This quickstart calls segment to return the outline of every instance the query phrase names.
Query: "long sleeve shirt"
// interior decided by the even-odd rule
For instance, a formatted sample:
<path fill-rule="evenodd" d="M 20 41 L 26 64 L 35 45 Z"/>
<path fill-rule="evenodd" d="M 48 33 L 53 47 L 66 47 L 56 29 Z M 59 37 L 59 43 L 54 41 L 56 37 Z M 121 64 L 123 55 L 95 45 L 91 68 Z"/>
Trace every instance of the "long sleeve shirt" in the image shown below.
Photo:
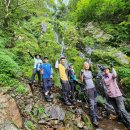
<path fill-rule="evenodd" d="M 43 63 L 41 59 L 40 58 L 38 59 L 34 57 L 36 56 L 34 56 L 29 52 L 28 52 L 30 56 L 30 57 L 34 59 L 34 69 L 35 69 L 39 70 L 40 64 L 42 64 Z"/>
<path fill-rule="evenodd" d="M 50 78 L 51 77 L 53 73 L 51 64 L 47 63 L 43 63 L 40 67 L 40 69 L 42 69 L 43 70 L 42 79 Z"/>
<path fill-rule="evenodd" d="M 115 71 L 113 68 L 114 71 L 113 71 L 114 73 L 108 73 L 107 75 L 105 74 L 103 75 L 103 79 L 106 87 L 108 96 L 111 97 L 117 97 L 122 96 L 122 94 L 117 84 L 116 77 L 117 76 L 116 72 L 114 72 Z"/>

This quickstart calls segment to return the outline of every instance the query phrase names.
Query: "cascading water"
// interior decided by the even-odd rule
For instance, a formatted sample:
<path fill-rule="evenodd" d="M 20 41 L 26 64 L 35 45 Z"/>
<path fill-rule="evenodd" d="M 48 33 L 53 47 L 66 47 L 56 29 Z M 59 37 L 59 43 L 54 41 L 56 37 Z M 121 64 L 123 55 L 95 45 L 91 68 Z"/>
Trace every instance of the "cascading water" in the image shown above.
<path fill-rule="evenodd" d="M 54 31 L 54 32 L 56 43 L 60 44 L 59 39 L 59 37 L 56 31 Z"/>

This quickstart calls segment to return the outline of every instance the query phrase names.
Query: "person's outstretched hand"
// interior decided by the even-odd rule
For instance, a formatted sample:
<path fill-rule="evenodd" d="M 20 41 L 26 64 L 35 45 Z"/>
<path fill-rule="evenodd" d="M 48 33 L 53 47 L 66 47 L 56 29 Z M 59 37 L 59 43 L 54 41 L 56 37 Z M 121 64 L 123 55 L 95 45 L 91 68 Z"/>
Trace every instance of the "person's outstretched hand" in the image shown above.
<path fill-rule="evenodd" d="M 112 69 L 114 66 L 114 64 L 112 63 L 110 65 Z"/>
<path fill-rule="evenodd" d="M 50 78 L 53 79 L 53 76 L 51 74 Z"/>

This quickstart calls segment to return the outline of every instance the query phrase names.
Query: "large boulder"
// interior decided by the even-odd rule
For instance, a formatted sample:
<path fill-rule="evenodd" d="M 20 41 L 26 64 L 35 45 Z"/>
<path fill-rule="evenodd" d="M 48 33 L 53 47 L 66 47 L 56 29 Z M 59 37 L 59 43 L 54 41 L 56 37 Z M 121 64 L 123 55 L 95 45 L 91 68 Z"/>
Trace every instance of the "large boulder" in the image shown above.
<path fill-rule="evenodd" d="M 7 95 L 0 94 L 0 130 L 16 130 L 22 128 L 23 124 L 21 116 L 17 105 L 15 101 L 11 96 Z"/>
<path fill-rule="evenodd" d="M 60 120 L 64 120 L 65 116 L 65 112 L 64 111 L 60 106 L 56 105 L 52 105 L 46 104 L 45 107 L 45 113 L 47 113 L 49 115 L 51 116 L 49 117 Z"/>

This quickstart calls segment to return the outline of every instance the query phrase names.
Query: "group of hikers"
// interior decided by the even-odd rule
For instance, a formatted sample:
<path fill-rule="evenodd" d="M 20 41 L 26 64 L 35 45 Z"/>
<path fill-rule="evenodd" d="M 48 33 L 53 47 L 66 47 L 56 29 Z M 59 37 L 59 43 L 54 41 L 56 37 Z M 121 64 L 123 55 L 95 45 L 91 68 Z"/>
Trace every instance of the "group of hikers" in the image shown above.
<path fill-rule="evenodd" d="M 62 96 L 64 103 L 69 106 L 77 104 L 76 103 L 76 84 L 80 84 L 84 87 L 84 92 L 86 90 L 89 107 L 89 111 L 92 121 L 95 126 L 98 126 L 98 121 L 101 117 L 97 115 L 97 103 L 96 99 L 98 92 L 97 94 L 97 89 L 94 83 L 92 73 L 90 69 L 90 65 L 87 61 L 83 63 L 83 68 L 80 73 L 80 83 L 76 76 L 74 69 L 74 67 L 72 63 L 69 64 L 67 68 L 65 67 L 66 59 L 63 55 L 60 59 L 60 63 L 55 66 L 56 69 L 58 69 L 61 84 L 61 88 Z M 111 104 L 115 110 L 117 117 L 118 122 L 121 122 L 130 130 L 130 116 L 128 112 L 126 111 L 122 94 L 117 83 L 117 74 L 114 68 L 115 67 L 112 67 L 112 71 L 110 73 L 110 68 L 105 66 L 106 67 L 102 67 L 102 75 L 103 73 L 102 79 L 105 86 L 105 92 L 108 97 Z M 53 76 L 53 70 L 51 65 L 49 62 L 49 57 L 45 56 L 42 62 L 41 56 L 38 54 L 33 57 L 30 52 L 28 52 L 31 57 L 34 58 L 34 67 L 32 76 L 29 84 L 32 86 L 35 78 L 36 73 L 38 76 L 38 81 L 39 85 L 41 81 L 41 76 L 42 74 L 43 88 L 44 96 L 47 101 L 52 101 L 53 97 L 51 93 L 51 91 L 53 84 L 52 80 Z"/>

